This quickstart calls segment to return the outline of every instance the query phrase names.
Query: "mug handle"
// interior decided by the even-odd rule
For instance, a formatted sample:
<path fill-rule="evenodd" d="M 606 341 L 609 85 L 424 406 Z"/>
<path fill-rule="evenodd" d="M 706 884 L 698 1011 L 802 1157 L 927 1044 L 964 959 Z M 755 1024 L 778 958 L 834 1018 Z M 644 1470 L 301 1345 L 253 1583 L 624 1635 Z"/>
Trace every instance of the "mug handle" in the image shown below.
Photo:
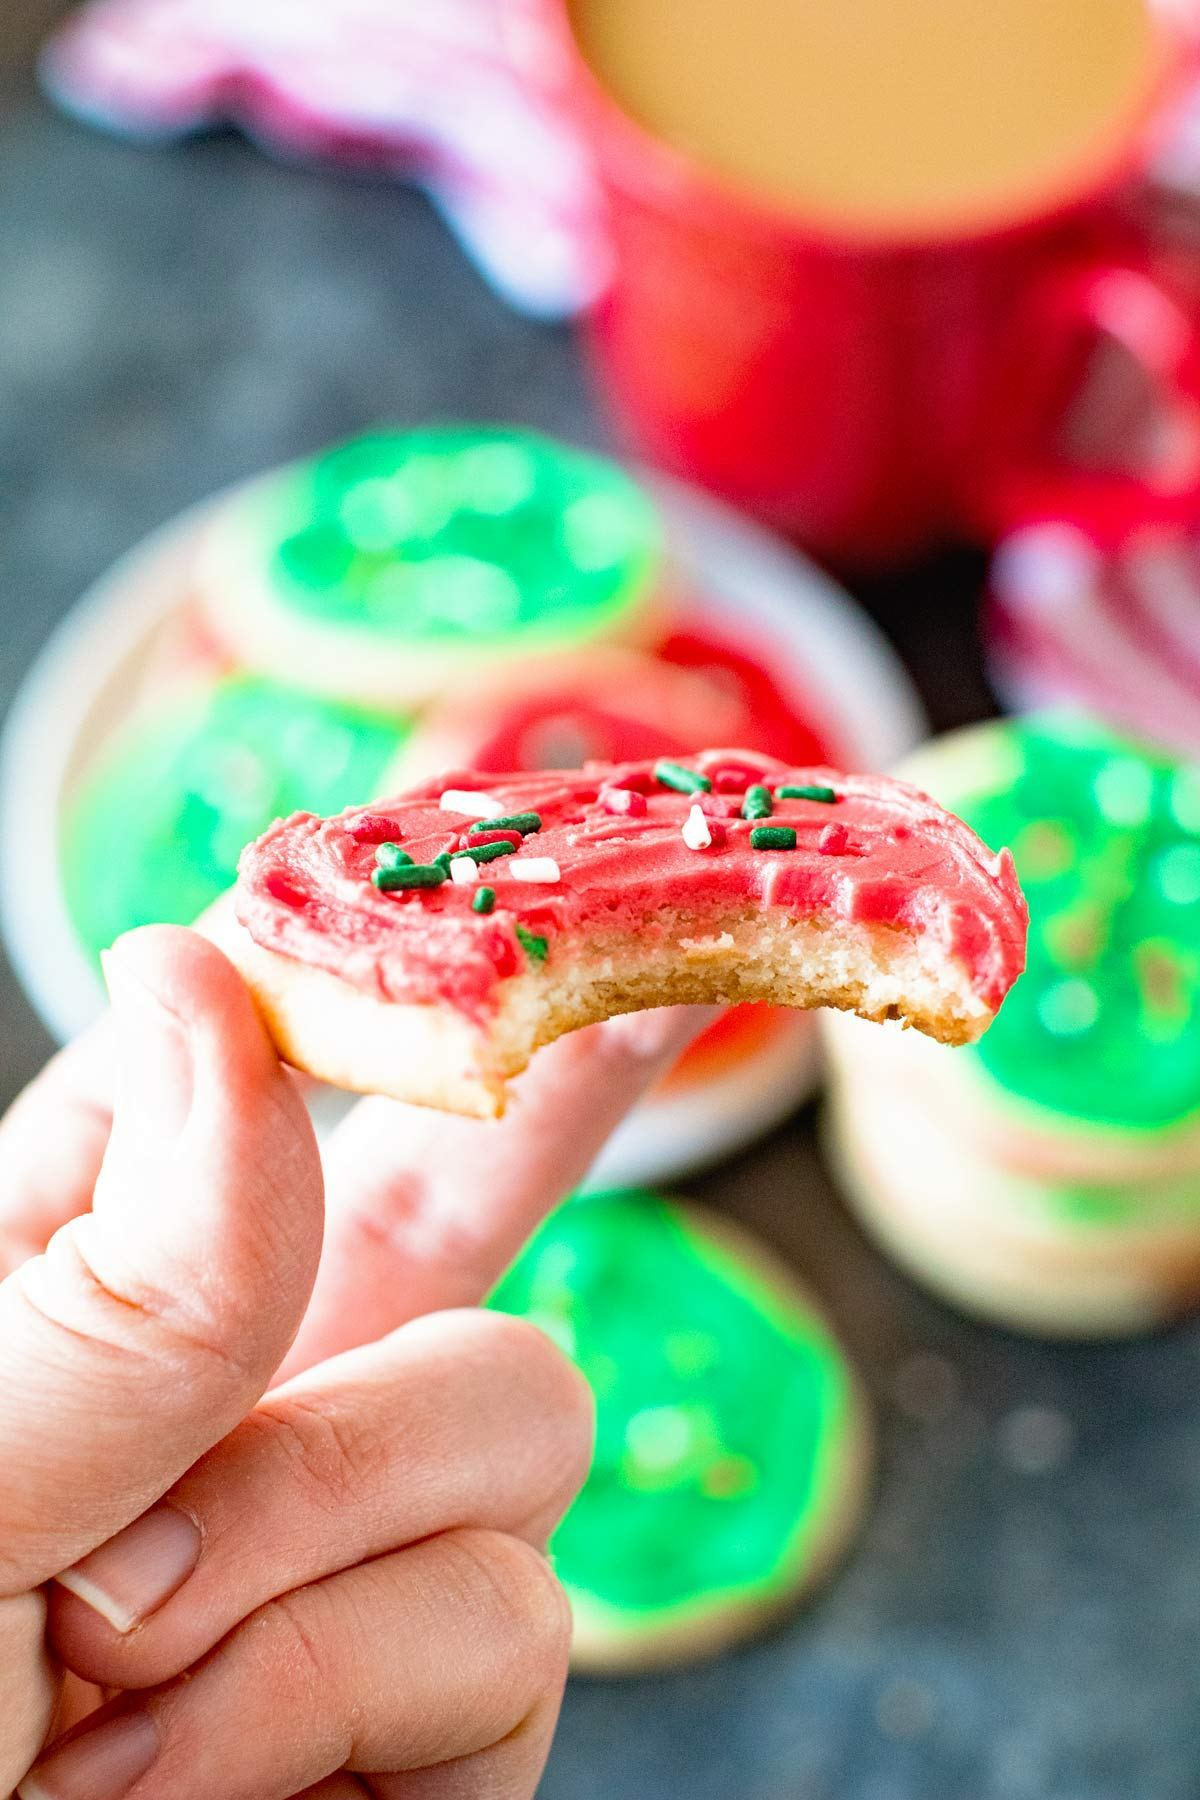
<path fill-rule="evenodd" d="M 997 536 L 1034 518 L 1050 516 L 1076 523 L 1101 542 L 1117 542 L 1138 525 L 1200 518 L 1200 326 L 1148 267 L 1133 261 L 1106 260 L 1060 271 L 1041 284 L 1018 313 L 1011 359 L 993 415 L 992 453 L 982 486 L 989 530 Z"/>

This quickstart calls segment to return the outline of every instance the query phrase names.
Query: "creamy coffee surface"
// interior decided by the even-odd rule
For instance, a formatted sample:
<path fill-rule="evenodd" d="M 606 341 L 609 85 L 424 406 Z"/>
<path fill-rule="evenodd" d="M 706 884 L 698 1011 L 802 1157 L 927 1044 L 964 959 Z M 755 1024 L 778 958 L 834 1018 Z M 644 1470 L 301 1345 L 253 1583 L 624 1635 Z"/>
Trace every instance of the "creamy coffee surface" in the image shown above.
<path fill-rule="evenodd" d="M 1162 45 L 1147 0 L 569 0 L 577 41 L 602 86 L 643 126 L 722 176 L 798 213 L 884 232 L 981 224 L 1046 204 L 1062 189 L 1086 182 L 1137 119 L 1160 72 Z"/>

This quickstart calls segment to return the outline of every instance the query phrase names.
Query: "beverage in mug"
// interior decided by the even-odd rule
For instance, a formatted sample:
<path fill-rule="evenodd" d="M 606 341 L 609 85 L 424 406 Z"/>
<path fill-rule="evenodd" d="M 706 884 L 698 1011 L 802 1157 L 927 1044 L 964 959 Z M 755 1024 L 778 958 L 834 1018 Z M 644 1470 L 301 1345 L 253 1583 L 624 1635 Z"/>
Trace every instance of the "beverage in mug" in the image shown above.
<path fill-rule="evenodd" d="M 718 177 L 808 220 L 870 233 L 927 232 L 1006 219 L 1016 197 L 1045 194 L 1108 156 L 1113 135 L 1137 126 L 1162 67 L 1162 43 L 1141 0 L 846 0 L 573 0 L 571 14 L 578 44 L 598 80 L 633 119 Z"/>
<path fill-rule="evenodd" d="M 642 449 L 844 561 L 887 562 L 946 535 L 988 533 L 998 445 L 1027 457 L 1047 421 L 1034 418 L 1089 334 L 1137 338 L 1116 315 L 1152 285 L 1136 236 L 1113 196 L 1144 155 L 1153 118 L 1181 58 L 1168 12 L 1146 0 L 565 0 L 580 105 L 607 192 L 616 264 L 614 282 L 594 321 L 604 380 Z M 1074 306 L 1064 308 L 1061 275 L 1079 278 Z M 1175 368 L 1152 372 L 1170 386 Z"/>

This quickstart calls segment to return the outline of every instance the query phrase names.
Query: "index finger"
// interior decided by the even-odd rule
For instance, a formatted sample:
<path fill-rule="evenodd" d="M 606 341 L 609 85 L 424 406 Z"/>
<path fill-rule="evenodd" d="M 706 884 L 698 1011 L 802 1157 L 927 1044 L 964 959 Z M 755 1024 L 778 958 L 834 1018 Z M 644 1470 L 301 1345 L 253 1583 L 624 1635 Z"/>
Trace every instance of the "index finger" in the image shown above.
<path fill-rule="evenodd" d="M 479 1304 L 547 1212 L 578 1185 L 621 1119 L 713 1016 L 712 1008 L 688 1006 L 619 1017 L 561 1038 L 540 1052 L 512 1088 L 512 1098 L 501 1120 L 468 1119 L 381 1099 L 362 1101 L 333 1135 L 326 1149 L 326 1241 L 313 1298 L 280 1377 L 381 1336 L 428 1310 Z"/>

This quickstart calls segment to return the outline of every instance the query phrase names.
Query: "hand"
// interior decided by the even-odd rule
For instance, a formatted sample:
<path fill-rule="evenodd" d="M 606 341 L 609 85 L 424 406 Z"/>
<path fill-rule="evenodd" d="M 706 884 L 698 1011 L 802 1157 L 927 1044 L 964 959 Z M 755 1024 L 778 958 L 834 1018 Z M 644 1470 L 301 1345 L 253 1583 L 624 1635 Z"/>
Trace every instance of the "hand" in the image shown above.
<path fill-rule="evenodd" d="M 0 1791 L 35 1800 L 290 1800 L 377 1795 L 382 1800 L 523 1800 L 535 1790 L 557 1714 L 569 1638 L 567 1608 L 541 1551 L 583 1476 L 590 1447 L 590 1404 L 577 1375 L 536 1330 L 474 1308 L 545 1210 L 575 1183 L 621 1114 L 687 1041 L 703 1015 L 648 1014 L 575 1035 L 541 1053 L 500 1125 L 423 1115 L 389 1102 L 363 1103 L 333 1138 L 327 1155 L 328 1233 L 322 1256 L 322 1166 L 294 1080 L 281 1068 L 237 976 L 217 951 L 190 933 L 157 926 L 122 939 L 109 963 L 113 1016 L 48 1066 L 0 1128 L 0 1321 Z M 285 1355 L 287 1380 L 266 1393 Z"/>

